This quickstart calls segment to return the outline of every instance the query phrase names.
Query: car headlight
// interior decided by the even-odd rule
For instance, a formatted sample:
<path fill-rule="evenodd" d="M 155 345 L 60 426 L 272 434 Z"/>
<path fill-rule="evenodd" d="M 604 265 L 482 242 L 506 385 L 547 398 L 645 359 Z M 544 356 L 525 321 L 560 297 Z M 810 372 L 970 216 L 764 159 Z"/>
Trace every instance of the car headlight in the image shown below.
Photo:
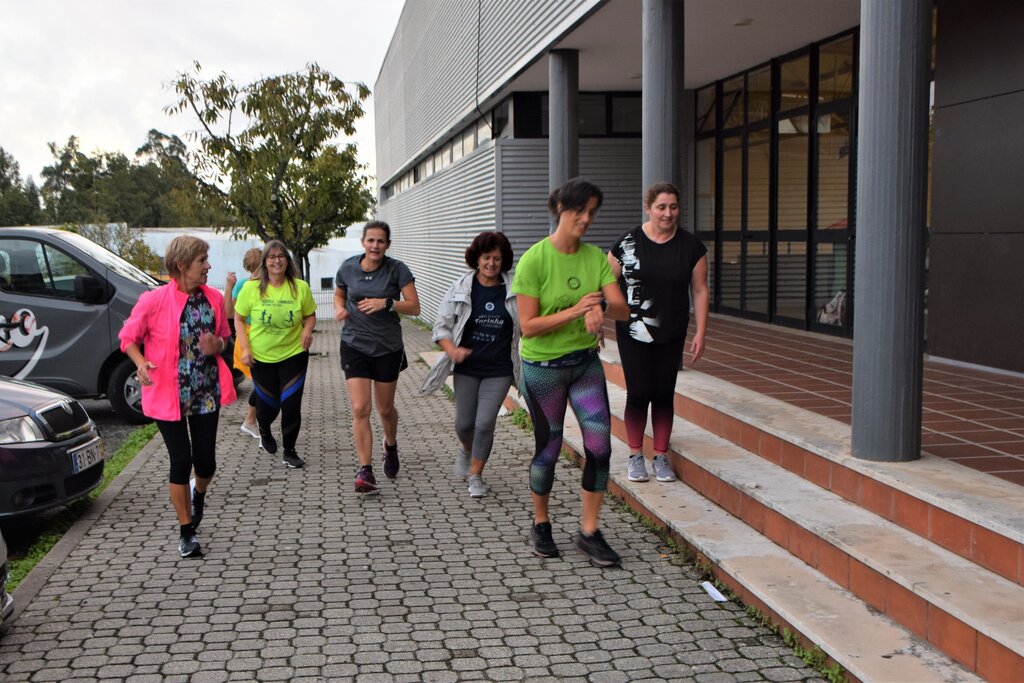
<path fill-rule="evenodd" d="M 44 436 L 36 423 L 28 416 L 0 421 L 0 444 L 7 444 L 24 443 L 44 440 Z"/>

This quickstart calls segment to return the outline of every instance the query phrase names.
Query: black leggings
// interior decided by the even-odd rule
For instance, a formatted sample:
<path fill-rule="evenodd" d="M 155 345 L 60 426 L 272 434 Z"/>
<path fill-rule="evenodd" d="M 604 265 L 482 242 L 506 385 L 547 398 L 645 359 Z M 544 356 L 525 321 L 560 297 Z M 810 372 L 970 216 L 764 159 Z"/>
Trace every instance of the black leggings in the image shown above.
<path fill-rule="evenodd" d="M 216 471 L 215 447 L 219 415 L 219 411 L 200 415 L 189 415 L 178 421 L 155 420 L 170 455 L 170 467 L 169 484 L 188 485 L 193 466 L 197 477 L 210 479 Z"/>
<path fill-rule="evenodd" d="M 301 425 L 301 405 L 308 362 L 308 352 L 303 351 L 298 354 L 275 363 L 254 362 L 251 367 L 254 390 L 258 398 L 257 405 L 257 421 L 261 432 L 270 431 L 270 426 L 280 413 L 284 450 L 294 450 Z"/>
<path fill-rule="evenodd" d="M 627 398 L 623 417 L 631 450 L 638 453 L 642 447 L 647 420 L 648 404 L 650 408 L 654 451 L 658 453 L 668 452 L 674 414 L 674 402 L 675 386 L 685 343 L 685 337 L 662 343 L 645 343 L 636 341 L 627 334 L 618 334 L 617 343 L 627 388 Z"/>

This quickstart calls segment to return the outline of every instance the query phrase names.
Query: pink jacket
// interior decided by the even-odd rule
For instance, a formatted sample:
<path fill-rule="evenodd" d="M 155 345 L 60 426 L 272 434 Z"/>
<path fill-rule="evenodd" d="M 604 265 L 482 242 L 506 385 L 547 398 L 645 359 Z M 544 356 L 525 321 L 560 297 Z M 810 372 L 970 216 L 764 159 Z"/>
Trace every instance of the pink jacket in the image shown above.
<path fill-rule="evenodd" d="M 178 369 L 180 333 L 180 320 L 188 297 L 173 281 L 169 284 L 142 294 L 119 333 L 122 353 L 132 341 L 142 347 L 146 358 L 157 366 L 151 370 L 152 385 L 142 387 L 142 412 L 150 418 L 167 421 L 177 421 L 181 419 Z M 226 339 L 230 338 L 230 330 L 224 315 L 222 293 L 202 284 L 201 289 L 214 310 L 216 335 Z M 237 400 L 231 372 L 223 358 L 217 355 L 221 405 L 227 405 Z"/>

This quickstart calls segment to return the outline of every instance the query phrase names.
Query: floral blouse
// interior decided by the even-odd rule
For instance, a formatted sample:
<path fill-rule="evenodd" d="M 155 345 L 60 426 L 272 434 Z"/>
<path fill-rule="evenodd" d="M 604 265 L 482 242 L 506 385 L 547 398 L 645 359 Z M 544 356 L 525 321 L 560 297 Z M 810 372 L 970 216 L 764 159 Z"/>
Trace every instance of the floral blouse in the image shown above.
<path fill-rule="evenodd" d="M 199 339 L 202 332 L 214 333 L 215 325 L 214 310 L 201 291 L 197 291 L 189 296 L 181 317 L 179 359 L 178 367 L 179 379 L 179 396 L 182 416 L 213 413 L 219 409 L 220 399 L 220 390 L 218 376 L 217 357 L 204 355 L 199 348 Z"/>

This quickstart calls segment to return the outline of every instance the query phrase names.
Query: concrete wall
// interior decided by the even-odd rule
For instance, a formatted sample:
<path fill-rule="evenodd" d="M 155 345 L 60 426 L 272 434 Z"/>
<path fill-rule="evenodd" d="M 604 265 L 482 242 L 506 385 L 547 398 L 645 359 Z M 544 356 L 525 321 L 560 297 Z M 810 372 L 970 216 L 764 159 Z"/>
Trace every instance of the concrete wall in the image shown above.
<path fill-rule="evenodd" d="M 1024 39 L 1024 4 L 1016 0 L 942 0 L 937 9 L 932 218 L 928 287 L 928 352 L 933 355 L 1016 371 L 1024 371 L 1024 317 L 1020 316 L 1024 299 L 1024 278 L 1019 277 L 1024 253 L 1024 204 L 1019 196 L 1024 183 Z"/>

